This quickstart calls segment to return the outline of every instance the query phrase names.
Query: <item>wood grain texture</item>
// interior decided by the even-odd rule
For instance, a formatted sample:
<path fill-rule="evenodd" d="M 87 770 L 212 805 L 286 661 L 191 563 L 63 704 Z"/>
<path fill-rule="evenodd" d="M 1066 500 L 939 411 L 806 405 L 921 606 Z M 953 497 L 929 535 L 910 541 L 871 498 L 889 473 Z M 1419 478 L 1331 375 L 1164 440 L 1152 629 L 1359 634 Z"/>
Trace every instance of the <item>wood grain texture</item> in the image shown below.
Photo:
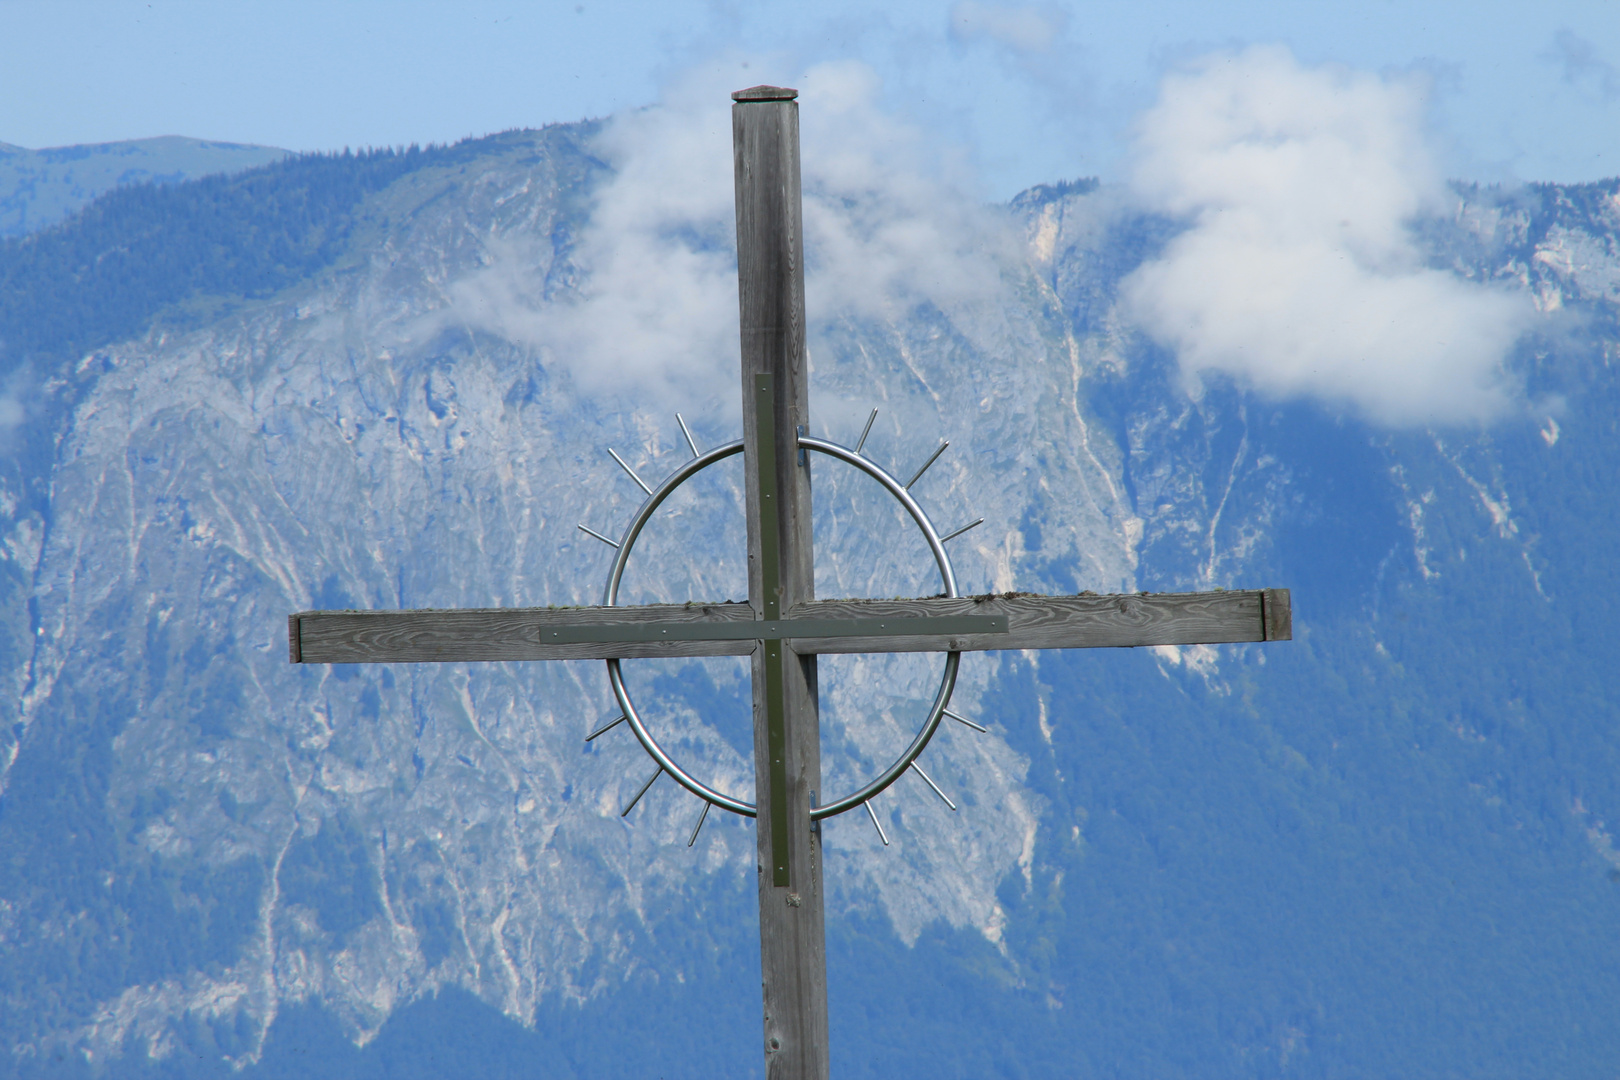
<path fill-rule="evenodd" d="M 814 599 L 809 456 L 798 454 L 797 433 L 808 425 L 808 367 L 806 359 L 798 107 L 780 88 L 755 88 L 740 95 L 733 117 L 743 420 L 746 466 L 750 603 L 764 616 Z M 810 802 L 821 788 L 816 658 L 781 649 L 767 679 L 765 648 L 753 653 L 755 758 L 765 1074 L 768 1080 L 826 1080 L 829 1070 L 822 865 L 819 832 L 810 826 Z M 768 520 L 775 525 L 778 558 L 776 588 L 765 594 L 761 560 L 761 524 Z M 773 456 L 776 497 L 762 512 L 757 466 Z M 773 770 L 767 750 L 772 711 L 780 718 L 785 761 Z M 773 841 L 787 841 L 787 886 L 777 885 Z M 755 387 L 758 375 L 770 375 L 774 400 L 761 403 Z M 774 454 L 760 455 L 762 432 L 771 437 Z M 786 827 L 772 815 L 771 805 L 786 806 Z M 771 784 L 773 774 L 787 786 L 785 801 Z M 768 687 L 781 696 L 769 708 Z"/>
<path fill-rule="evenodd" d="M 593 659 L 668 656 L 748 655 L 757 648 L 754 640 L 675 642 L 627 642 L 547 644 L 540 639 L 545 627 L 646 622 L 754 621 L 750 604 L 709 604 L 608 607 L 378 611 L 320 611 L 300 613 L 289 618 L 290 654 L 294 663 L 408 663 Z"/>
<path fill-rule="evenodd" d="M 788 610 L 789 618 L 851 620 L 1000 615 L 1008 619 L 1008 634 L 869 636 L 791 639 L 792 649 L 803 657 L 824 653 L 973 651 L 1113 647 L 1291 640 L 1291 609 L 1288 589 L 1182 594 L 1134 594 L 1055 597 L 1028 595 L 949 599 L 812 601 Z M 289 617 L 289 659 L 294 663 L 497 661 L 746 655 L 755 650 L 755 639 L 547 644 L 541 639 L 546 627 L 717 622 L 735 627 L 754 620 L 750 604 L 706 604 L 524 609 L 302 612 Z"/>
<path fill-rule="evenodd" d="M 795 639 L 793 649 L 805 654 L 1053 649 L 1252 642 L 1286 639 L 1286 634 L 1287 590 L 1266 590 L 1283 598 L 1270 610 L 1283 612 L 1283 622 L 1268 629 L 1262 590 L 1232 591 L 1204 593 L 1087 595 L 1056 597 L 1019 594 L 976 598 L 867 601 L 862 600 L 814 601 L 790 610 L 789 618 L 867 619 L 959 615 L 1002 615 L 1008 619 L 1008 634 Z"/>

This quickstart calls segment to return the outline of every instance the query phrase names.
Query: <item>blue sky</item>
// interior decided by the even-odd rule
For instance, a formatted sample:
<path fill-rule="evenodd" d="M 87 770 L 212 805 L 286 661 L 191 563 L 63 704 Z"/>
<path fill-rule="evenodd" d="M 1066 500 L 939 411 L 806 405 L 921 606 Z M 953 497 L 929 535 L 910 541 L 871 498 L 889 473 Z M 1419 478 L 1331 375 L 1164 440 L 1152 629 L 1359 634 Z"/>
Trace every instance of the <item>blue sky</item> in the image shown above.
<path fill-rule="evenodd" d="M 448 140 L 513 127 L 611 114 L 656 102 L 664 86 L 696 67 L 733 65 L 736 84 L 793 83 L 814 63 L 862 59 L 884 78 L 886 105 L 971 156 L 987 195 L 1001 199 L 1035 182 L 1085 175 L 1120 176 L 1132 122 L 1153 101 L 1164 71 L 1212 50 L 1268 42 L 1285 43 L 1305 65 L 1334 62 L 1369 71 L 1418 71 L 1431 81 L 1433 127 L 1452 176 L 1484 180 L 1591 180 L 1620 173 L 1620 2 L 1517 2 L 1197 3 L 1190 0 L 1002 5 L 986 2 L 818 3 L 562 0 L 556 3 L 262 2 L 0 2 L 0 141 L 35 147 L 174 134 L 308 150 Z"/>

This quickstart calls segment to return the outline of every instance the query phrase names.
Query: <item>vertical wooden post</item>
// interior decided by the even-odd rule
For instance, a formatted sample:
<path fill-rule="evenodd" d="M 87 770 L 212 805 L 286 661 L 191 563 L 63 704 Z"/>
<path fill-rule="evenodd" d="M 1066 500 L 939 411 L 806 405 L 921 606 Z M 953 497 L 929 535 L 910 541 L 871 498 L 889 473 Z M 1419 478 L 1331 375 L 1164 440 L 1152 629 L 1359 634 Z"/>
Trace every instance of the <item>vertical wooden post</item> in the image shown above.
<path fill-rule="evenodd" d="M 733 115 L 745 454 L 746 459 L 750 597 L 760 618 L 780 618 L 794 604 L 813 599 L 810 473 L 806 457 L 797 452 L 797 433 L 808 426 L 808 389 L 805 338 L 798 115 L 795 90 L 762 86 L 734 93 Z M 772 1080 L 826 1080 L 828 1073 L 824 915 L 820 839 L 810 820 L 810 806 L 820 791 L 819 724 L 815 657 L 797 657 L 779 641 L 763 643 L 754 656 L 754 731 L 766 1076 Z"/>

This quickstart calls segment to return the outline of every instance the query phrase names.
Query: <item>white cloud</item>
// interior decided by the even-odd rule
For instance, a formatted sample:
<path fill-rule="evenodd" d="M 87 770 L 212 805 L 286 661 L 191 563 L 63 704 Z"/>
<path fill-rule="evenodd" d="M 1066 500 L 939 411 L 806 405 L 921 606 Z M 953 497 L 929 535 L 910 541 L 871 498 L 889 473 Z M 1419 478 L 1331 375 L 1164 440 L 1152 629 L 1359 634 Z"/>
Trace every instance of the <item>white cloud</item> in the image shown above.
<path fill-rule="evenodd" d="M 1524 294 L 1474 283 L 1426 266 L 1411 227 L 1414 219 L 1448 209 L 1443 175 L 1424 135 L 1425 88 L 1412 78 L 1301 66 L 1283 47 L 1258 47 L 1209 57 L 1164 81 L 1159 102 L 1140 119 L 1135 147 L 1134 194 L 1149 207 L 1186 219 L 1190 227 L 1123 284 L 1124 308 L 1149 335 L 1175 349 L 1191 381 L 1206 372 L 1225 372 L 1274 397 L 1311 395 L 1356 408 L 1377 421 L 1399 425 L 1487 418 L 1509 408 L 1514 394 L 1501 365 L 1533 314 Z"/>
<path fill-rule="evenodd" d="M 25 364 L 13 371 L 0 388 L 0 436 L 24 423 L 29 413 L 28 403 L 32 395 L 37 392 L 31 367 Z"/>
<path fill-rule="evenodd" d="M 538 274 L 518 247 L 494 247 L 492 265 L 451 290 L 458 314 L 472 324 L 537 350 L 548 365 L 568 371 L 582 391 L 649 400 L 707 398 L 730 410 L 735 399 L 738 356 L 730 91 L 739 87 L 736 63 L 694 72 L 668 90 L 661 105 L 612 118 L 593 148 L 613 167 L 572 257 L 582 273 L 578 287 L 548 303 L 538 301 Z M 845 317 L 881 317 L 926 302 L 945 308 L 999 296 L 998 254 L 1008 242 L 1001 220 L 969 194 L 962 173 L 914 130 L 878 110 L 881 83 L 865 64 L 841 63 L 813 67 L 800 79 L 807 303 L 811 331 Z"/>
<path fill-rule="evenodd" d="M 960 0 L 951 9 L 949 21 L 951 35 L 961 41 L 989 39 L 1024 54 L 1047 52 L 1066 26 L 1067 12 L 1050 6 L 984 4 L 971 0 Z"/>
<path fill-rule="evenodd" d="M 729 98 L 689 79 L 661 106 L 612 118 L 592 147 L 615 171 L 599 193 L 588 224 L 571 258 L 582 273 L 576 291 L 543 303 L 539 275 L 528 265 L 521 247 L 494 248 L 492 266 L 452 290 L 459 313 L 475 325 L 541 352 L 546 364 L 567 370 L 585 393 L 663 394 L 673 386 L 700 385 L 720 369 L 736 367 L 737 346 Z"/>
<path fill-rule="evenodd" d="M 807 256 L 807 296 L 812 324 L 853 314 L 876 317 L 926 302 L 948 310 L 1000 296 L 999 261 L 1012 252 L 1004 223 L 969 193 L 972 184 L 962 164 L 940 154 L 922 133 L 877 109 L 882 83 L 866 64 L 846 62 L 819 66 L 808 73 L 803 96 L 803 182 Z"/>

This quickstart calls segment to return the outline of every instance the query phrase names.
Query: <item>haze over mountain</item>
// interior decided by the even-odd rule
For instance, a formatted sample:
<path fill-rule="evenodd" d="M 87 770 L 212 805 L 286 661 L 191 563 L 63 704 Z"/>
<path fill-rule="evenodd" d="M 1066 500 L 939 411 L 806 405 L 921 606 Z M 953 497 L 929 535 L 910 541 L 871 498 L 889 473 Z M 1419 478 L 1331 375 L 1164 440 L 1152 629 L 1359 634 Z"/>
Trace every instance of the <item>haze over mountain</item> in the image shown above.
<path fill-rule="evenodd" d="M 851 444 L 874 405 L 873 459 L 906 474 L 945 437 L 953 446 L 916 489 L 939 525 L 988 520 L 951 545 L 964 592 L 1291 587 L 1297 616 L 1292 644 L 969 657 L 954 706 L 992 731 L 945 730 L 924 757 L 961 812 L 906 781 L 878 802 L 893 847 L 852 814 L 827 824 L 833 1051 L 838 1076 L 1605 1076 L 1620 1049 L 1610 1005 L 1620 990 L 1620 745 L 1615 728 L 1615 474 L 1620 465 L 1620 182 L 1505 190 L 1446 184 L 1425 147 L 1406 83 L 1308 68 L 1260 49 L 1223 58 L 1165 93 L 1129 186 L 1057 181 L 987 208 L 946 158 L 883 112 L 875 79 L 856 65 L 825 69 L 803 102 L 814 431 Z M 402 153 L 294 158 L 234 176 L 114 192 L 57 228 L 0 246 L 4 460 L 0 742 L 0 1066 L 19 1076 L 735 1075 L 759 1072 L 752 834 L 714 819 L 688 850 L 696 802 L 663 783 L 625 820 L 618 812 L 648 770 L 628 737 L 582 742 L 611 702 L 599 664 L 296 668 L 285 662 L 285 615 L 298 609 L 595 603 L 609 553 L 575 524 L 617 533 L 641 494 L 605 454 L 610 445 L 651 478 L 686 460 L 674 410 L 710 445 L 737 437 L 728 90 L 695 79 L 654 110 Z M 925 595 L 937 588 L 916 535 L 853 475 L 816 465 L 818 595 Z M 650 530 L 628 580 L 626 602 L 742 597 L 739 474 L 719 470 Z M 889 761 L 916 722 L 938 660 L 838 658 L 823 665 L 827 784 L 842 788 Z M 636 691 L 699 774 L 746 795 L 750 776 L 745 669 L 720 661 L 636 665 Z"/>

